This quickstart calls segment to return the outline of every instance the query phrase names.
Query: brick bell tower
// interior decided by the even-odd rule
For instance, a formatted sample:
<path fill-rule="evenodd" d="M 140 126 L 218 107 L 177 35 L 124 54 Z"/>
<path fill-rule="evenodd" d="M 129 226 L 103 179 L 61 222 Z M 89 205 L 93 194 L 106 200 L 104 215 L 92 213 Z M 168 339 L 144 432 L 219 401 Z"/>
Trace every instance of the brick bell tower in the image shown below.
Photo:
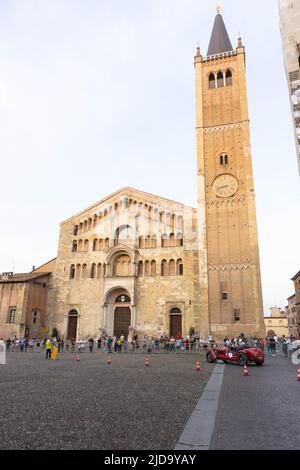
<path fill-rule="evenodd" d="M 206 57 L 202 56 L 198 46 L 195 60 L 196 82 L 196 111 L 198 182 L 200 279 L 200 303 L 201 327 L 204 334 L 207 330 L 217 337 L 229 336 L 241 334 L 265 336 L 256 213 L 250 139 L 250 127 L 248 111 L 245 62 L 245 49 L 239 37 L 237 49 L 233 49 L 219 7 Z"/>

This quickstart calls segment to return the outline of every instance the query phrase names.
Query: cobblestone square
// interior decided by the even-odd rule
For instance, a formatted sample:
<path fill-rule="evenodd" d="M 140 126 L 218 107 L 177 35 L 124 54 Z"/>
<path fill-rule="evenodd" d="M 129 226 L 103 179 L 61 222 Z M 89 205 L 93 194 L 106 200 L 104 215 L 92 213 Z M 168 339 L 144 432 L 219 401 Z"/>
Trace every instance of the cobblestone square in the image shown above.
<path fill-rule="evenodd" d="M 7 364 L 0 367 L 0 400 L 1 420 L 0 449 L 94 449 L 115 450 L 138 449 L 148 450 L 173 449 L 176 442 L 202 393 L 214 366 L 205 363 L 203 354 L 162 354 L 148 355 L 151 367 L 145 367 L 144 362 L 146 356 L 140 353 L 132 354 L 112 354 L 112 365 L 106 365 L 107 356 L 95 353 L 80 353 L 80 362 L 76 362 L 76 354 L 66 353 L 59 354 L 57 361 L 47 361 L 43 353 L 7 353 Z M 196 362 L 201 359 L 201 372 L 196 372 Z"/>

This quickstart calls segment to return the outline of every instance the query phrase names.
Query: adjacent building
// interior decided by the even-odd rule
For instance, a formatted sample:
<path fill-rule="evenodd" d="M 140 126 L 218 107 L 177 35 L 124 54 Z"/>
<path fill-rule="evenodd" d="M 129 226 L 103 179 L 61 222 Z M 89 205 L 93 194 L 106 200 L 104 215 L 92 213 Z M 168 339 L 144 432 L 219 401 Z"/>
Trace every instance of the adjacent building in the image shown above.
<path fill-rule="evenodd" d="M 300 338 L 300 270 L 292 279 L 293 283 L 294 281 L 295 297 L 295 321 L 297 325 L 298 331 L 298 335 Z"/>
<path fill-rule="evenodd" d="M 292 116 L 294 125 L 295 133 L 297 156 L 300 173 L 300 0 L 279 0 L 280 23 L 283 47 L 284 62 L 288 84 L 289 92 L 291 98 Z"/>
<path fill-rule="evenodd" d="M 275 335 L 279 337 L 285 336 L 286 337 L 290 336 L 289 329 L 288 318 L 286 312 L 277 307 L 273 307 L 269 310 L 271 310 L 271 316 L 264 319 L 265 323 L 266 332 L 266 336 Z"/>
<path fill-rule="evenodd" d="M 289 334 L 290 336 L 299 337 L 299 327 L 297 318 L 296 307 L 296 296 L 295 294 L 286 299 L 288 300 L 288 304 L 285 308 L 286 313 L 288 320 Z"/>
<path fill-rule="evenodd" d="M 23 273 L 15 274 L 11 272 L 3 273 L 0 277 L 0 337 L 7 338 L 22 337 L 26 336 L 35 337 L 43 337 L 47 331 L 47 326 L 48 322 L 47 315 L 47 299 L 48 293 L 51 283 L 50 279 L 55 260 L 53 260 L 36 270 L 29 273 Z"/>

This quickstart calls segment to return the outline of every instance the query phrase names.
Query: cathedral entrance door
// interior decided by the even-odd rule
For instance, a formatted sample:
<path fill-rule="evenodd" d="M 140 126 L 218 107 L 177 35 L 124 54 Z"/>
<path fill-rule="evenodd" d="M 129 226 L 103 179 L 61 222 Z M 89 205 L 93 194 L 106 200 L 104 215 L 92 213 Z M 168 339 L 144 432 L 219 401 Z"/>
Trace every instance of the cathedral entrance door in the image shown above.
<path fill-rule="evenodd" d="M 129 329 L 130 324 L 131 326 L 131 311 L 130 307 L 116 307 L 114 313 L 114 336 L 119 337 L 123 334 L 127 340 Z"/>
<path fill-rule="evenodd" d="M 78 313 L 74 310 L 69 313 L 68 322 L 68 330 L 67 339 L 70 340 L 74 338 L 75 340 L 77 336 L 77 329 Z"/>
<path fill-rule="evenodd" d="M 174 315 L 174 314 L 170 316 L 170 336 L 173 336 L 175 339 L 179 334 L 181 337 L 182 333 L 182 315 Z"/>

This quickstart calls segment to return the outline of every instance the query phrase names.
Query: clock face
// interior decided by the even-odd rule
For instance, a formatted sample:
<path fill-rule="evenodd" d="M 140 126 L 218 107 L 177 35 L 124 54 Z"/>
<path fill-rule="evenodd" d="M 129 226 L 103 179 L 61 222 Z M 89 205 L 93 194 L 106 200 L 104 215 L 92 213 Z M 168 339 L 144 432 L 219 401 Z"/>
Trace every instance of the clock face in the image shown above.
<path fill-rule="evenodd" d="M 213 183 L 213 189 L 215 193 L 218 197 L 225 198 L 233 196 L 237 191 L 239 186 L 237 179 L 232 175 L 228 174 L 224 174 L 216 178 Z"/>

